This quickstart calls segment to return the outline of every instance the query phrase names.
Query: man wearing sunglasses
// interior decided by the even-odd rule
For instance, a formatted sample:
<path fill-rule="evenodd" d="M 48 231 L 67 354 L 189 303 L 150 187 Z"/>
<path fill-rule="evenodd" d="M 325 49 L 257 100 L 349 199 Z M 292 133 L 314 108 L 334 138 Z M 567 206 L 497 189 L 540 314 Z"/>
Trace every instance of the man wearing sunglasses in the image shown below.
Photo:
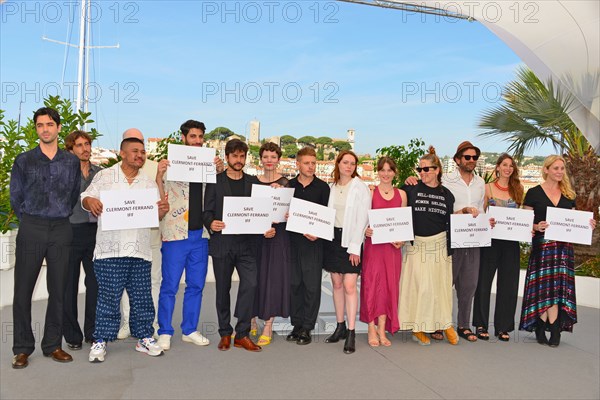
<path fill-rule="evenodd" d="M 474 172 L 481 150 L 467 140 L 459 145 L 453 158 L 458 168 L 453 172 L 442 175 L 442 184 L 451 191 L 455 198 L 454 213 L 470 214 L 475 217 L 484 212 L 485 181 Z M 457 331 L 459 336 L 473 343 L 477 338 L 470 328 L 470 318 L 474 295 L 477 287 L 480 259 L 480 247 L 454 249 L 452 257 L 453 265 L 453 281 L 457 294 L 458 302 Z"/>

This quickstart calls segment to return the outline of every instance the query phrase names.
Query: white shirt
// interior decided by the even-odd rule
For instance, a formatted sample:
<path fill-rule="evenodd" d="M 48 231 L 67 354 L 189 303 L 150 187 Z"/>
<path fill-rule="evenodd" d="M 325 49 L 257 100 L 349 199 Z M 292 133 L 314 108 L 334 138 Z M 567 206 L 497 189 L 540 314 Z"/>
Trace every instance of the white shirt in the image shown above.
<path fill-rule="evenodd" d="M 94 256 L 95 259 L 101 259 L 123 257 L 127 257 L 140 258 L 148 261 L 152 261 L 151 239 L 151 228 L 131 229 L 127 229 L 111 231 L 102 231 L 102 214 L 98 221 L 98 226 Z M 159 198 L 158 189 L 156 183 L 140 170 L 131 185 L 128 183 L 119 163 L 109 168 L 100 171 L 95 175 L 93 180 L 89 187 L 81 195 L 82 202 L 85 197 L 92 197 L 100 200 L 100 191 L 115 190 L 146 189 L 153 188 L 157 189 L 156 196 L 157 202 Z"/>
<path fill-rule="evenodd" d="M 462 178 L 458 170 L 451 173 L 443 174 L 442 179 L 442 184 L 451 191 L 455 198 L 454 209 L 455 212 L 464 208 L 465 207 L 476 207 L 479 211 L 479 213 L 484 213 L 485 181 L 479 176 L 473 173 L 473 177 L 468 185 Z"/>
<path fill-rule="evenodd" d="M 361 255 L 361 246 L 364 240 L 364 235 L 368 222 L 368 211 L 371 207 L 371 194 L 366 184 L 358 177 L 354 177 L 346 186 L 348 187 L 343 220 L 341 244 L 343 248 L 347 248 L 347 254 Z M 339 187 L 334 184 L 331 187 L 330 195 L 328 203 L 328 207 L 333 208 L 338 201 L 338 197 L 343 195 L 339 193 Z"/>

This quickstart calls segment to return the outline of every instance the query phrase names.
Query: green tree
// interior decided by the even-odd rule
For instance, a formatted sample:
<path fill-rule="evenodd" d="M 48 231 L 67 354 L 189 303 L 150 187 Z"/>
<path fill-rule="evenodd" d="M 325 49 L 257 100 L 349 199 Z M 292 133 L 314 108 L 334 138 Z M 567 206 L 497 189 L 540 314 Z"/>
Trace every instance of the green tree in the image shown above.
<path fill-rule="evenodd" d="M 4 111 L 0 109 L 0 128 L 1 136 L 4 140 L 0 140 L 0 232 L 4 233 L 7 231 L 18 227 L 18 220 L 10 204 L 10 174 L 15 158 L 20 154 L 37 146 L 39 142 L 33 118 L 29 117 L 25 125 L 21 126 L 14 120 L 4 121 Z M 55 96 L 51 96 L 44 100 L 44 106 L 53 108 L 59 112 L 61 119 L 61 130 L 58 137 L 59 146 L 64 148 L 64 138 L 73 131 L 79 129 L 88 123 L 94 122 L 90 117 L 92 113 L 82 111 L 74 112 L 71 101 Z M 94 140 L 102 135 L 93 128 L 87 132 Z"/>
<path fill-rule="evenodd" d="M 312 136 L 303 136 L 297 140 L 298 143 L 303 146 L 307 146 L 316 147 L 315 144 L 316 138 Z"/>
<path fill-rule="evenodd" d="M 282 148 L 286 146 L 286 145 L 293 144 L 295 145 L 297 142 L 296 138 L 290 135 L 282 135 L 280 139 L 280 145 Z"/>
<path fill-rule="evenodd" d="M 235 132 L 234 132 L 228 128 L 224 127 L 217 127 L 205 135 L 205 140 L 223 140 L 227 139 L 230 135 L 235 135 Z"/>
<path fill-rule="evenodd" d="M 577 196 L 576 201 L 577 209 L 595 212 L 594 216 L 598 220 L 598 207 L 600 203 L 600 160 L 585 137 L 568 115 L 568 111 L 573 108 L 573 97 L 557 88 L 550 79 L 545 85 L 529 68 L 521 67 L 517 71 L 515 80 L 507 84 L 503 92 L 503 104 L 484 112 L 479 124 L 480 128 L 487 129 L 480 135 L 486 137 L 498 137 L 509 143 L 507 151 L 513 153 L 516 159 L 522 159 L 524 153 L 545 143 L 551 143 L 557 152 L 565 157 L 567 169 Z M 598 253 L 600 248 L 599 234 L 596 229 L 593 247 L 580 248 L 588 253 Z"/>
<path fill-rule="evenodd" d="M 331 145 L 333 141 L 330 137 L 320 137 L 315 140 L 315 144 L 322 147 L 327 145 Z"/>
<path fill-rule="evenodd" d="M 295 158 L 298 151 L 296 144 L 288 144 L 283 147 L 282 156 L 284 157 L 291 158 Z"/>
<path fill-rule="evenodd" d="M 352 148 L 351 144 L 346 141 L 336 141 L 332 143 L 332 145 L 338 152 L 346 150 L 351 150 Z"/>
<path fill-rule="evenodd" d="M 383 156 L 387 156 L 393 159 L 397 163 L 398 171 L 393 181 L 393 185 L 397 187 L 403 184 L 406 178 L 415 174 L 414 170 L 417 165 L 419 160 L 425 153 L 424 147 L 425 143 L 421 138 L 415 138 L 410 140 L 407 146 L 401 145 L 394 145 L 381 148 L 376 150 L 377 158 Z"/>

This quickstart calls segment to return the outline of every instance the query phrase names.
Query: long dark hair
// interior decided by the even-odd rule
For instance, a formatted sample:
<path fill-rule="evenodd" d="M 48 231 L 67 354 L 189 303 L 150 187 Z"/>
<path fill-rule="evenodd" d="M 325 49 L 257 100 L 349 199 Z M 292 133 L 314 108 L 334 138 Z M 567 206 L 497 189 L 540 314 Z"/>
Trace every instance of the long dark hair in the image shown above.
<path fill-rule="evenodd" d="M 512 156 L 506 153 L 502 153 L 499 157 L 496 163 L 495 171 L 496 175 L 496 182 L 499 178 L 498 168 L 502 163 L 503 161 L 507 159 L 511 160 L 513 171 L 509 178 L 508 186 L 509 190 L 509 194 L 512 199 L 518 204 L 522 204 L 523 197 L 524 193 L 524 186 L 520 183 L 518 167 Z"/>

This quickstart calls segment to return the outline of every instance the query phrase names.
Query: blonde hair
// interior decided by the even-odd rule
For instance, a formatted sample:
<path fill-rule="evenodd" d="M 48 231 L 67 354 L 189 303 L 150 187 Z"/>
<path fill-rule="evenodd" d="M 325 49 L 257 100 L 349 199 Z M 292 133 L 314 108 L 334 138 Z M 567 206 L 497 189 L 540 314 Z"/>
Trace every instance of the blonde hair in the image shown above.
<path fill-rule="evenodd" d="M 546 170 L 556 161 L 562 161 L 565 166 L 565 169 L 563 177 L 559 183 L 559 187 L 562 194 L 566 197 L 571 200 L 575 199 L 576 195 L 575 191 L 572 188 L 570 180 L 566 167 L 566 161 L 562 156 L 558 155 L 549 155 L 544 161 L 542 172 L 542 178 L 546 182 L 548 174 Z"/>

